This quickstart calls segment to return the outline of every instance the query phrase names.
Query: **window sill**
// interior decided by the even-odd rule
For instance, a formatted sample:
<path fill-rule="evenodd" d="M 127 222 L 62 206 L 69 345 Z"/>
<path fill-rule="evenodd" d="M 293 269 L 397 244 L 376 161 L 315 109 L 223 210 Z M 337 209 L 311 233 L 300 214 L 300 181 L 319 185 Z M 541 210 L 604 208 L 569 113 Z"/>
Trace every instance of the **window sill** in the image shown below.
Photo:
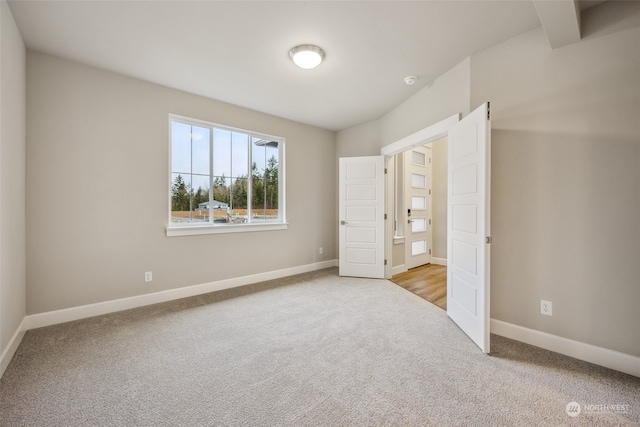
<path fill-rule="evenodd" d="M 169 237 L 185 236 L 234 233 L 243 232 L 249 232 L 268 231 L 283 230 L 288 228 L 288 223 L 272 223 L 268 224 L 254 224 L 220 225 L 208 225 L 174 226 L 166 227 L 166 236 Z"/>

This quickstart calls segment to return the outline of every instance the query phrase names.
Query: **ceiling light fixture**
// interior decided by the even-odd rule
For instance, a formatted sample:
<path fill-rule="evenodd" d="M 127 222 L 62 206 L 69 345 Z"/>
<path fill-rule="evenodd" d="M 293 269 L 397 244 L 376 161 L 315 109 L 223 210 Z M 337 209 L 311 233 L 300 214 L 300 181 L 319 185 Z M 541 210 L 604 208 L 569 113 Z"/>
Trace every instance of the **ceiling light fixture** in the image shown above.
<path fill-rule="evenodd" d="M 295 47 L 290 50 L 289 55 L 293 62 L 300 67 L 304 69 L 311 69 L 317 67 L 323 60 L 325 56 L 325 52 L 319 47 L 312 45 L 301 45 Z"/>

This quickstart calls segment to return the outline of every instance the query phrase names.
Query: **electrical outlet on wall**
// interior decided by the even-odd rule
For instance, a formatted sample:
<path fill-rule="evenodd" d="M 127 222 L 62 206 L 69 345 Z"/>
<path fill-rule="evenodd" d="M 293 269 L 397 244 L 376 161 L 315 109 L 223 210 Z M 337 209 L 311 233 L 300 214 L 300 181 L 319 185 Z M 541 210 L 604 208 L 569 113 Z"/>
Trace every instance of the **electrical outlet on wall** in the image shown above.
<path fill-rule="evenodd" d="M 319 254 L 322 255 L 323 253 L 323 247 L 320 247 L 319 250 Z"/>
<path fill-rule="evenodd" d="M 552 316 L 552 301 L 540 300 L 540 313 L 544 315 Z"/>
<path fill-rule="evenodd" d="M 152 277 L 152 272 L 150 271 L 144 273 L 144 278 L 145 282 L 151 282 L 153 280 Z"/>

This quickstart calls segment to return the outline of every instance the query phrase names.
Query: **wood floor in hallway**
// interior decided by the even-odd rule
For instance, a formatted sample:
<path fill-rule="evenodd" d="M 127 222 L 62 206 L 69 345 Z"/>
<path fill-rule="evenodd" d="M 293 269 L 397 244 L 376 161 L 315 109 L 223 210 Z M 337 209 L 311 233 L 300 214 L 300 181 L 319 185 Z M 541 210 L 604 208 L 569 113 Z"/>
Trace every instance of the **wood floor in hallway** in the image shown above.
<path fill-rule="evenodd" d="M 391 278 L 391 281 L 445 310 L 447 302 L 447 266 L 432 264 L 425 265 L 411 269 L 406 272 L 395 275 Z"/>

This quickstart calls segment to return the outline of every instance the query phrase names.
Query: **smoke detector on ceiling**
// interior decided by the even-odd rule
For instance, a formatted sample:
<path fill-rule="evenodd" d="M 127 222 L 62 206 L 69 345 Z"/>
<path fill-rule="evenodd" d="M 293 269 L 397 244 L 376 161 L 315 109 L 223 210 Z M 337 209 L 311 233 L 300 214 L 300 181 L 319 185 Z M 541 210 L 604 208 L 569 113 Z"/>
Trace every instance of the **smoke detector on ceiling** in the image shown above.
<path fill-rule="evenodd" d="M 408 76 L 404 78 L 404 82 L 408 85 L 412 85 L 417 81 L 417 77 L 415 76 Z"/>

